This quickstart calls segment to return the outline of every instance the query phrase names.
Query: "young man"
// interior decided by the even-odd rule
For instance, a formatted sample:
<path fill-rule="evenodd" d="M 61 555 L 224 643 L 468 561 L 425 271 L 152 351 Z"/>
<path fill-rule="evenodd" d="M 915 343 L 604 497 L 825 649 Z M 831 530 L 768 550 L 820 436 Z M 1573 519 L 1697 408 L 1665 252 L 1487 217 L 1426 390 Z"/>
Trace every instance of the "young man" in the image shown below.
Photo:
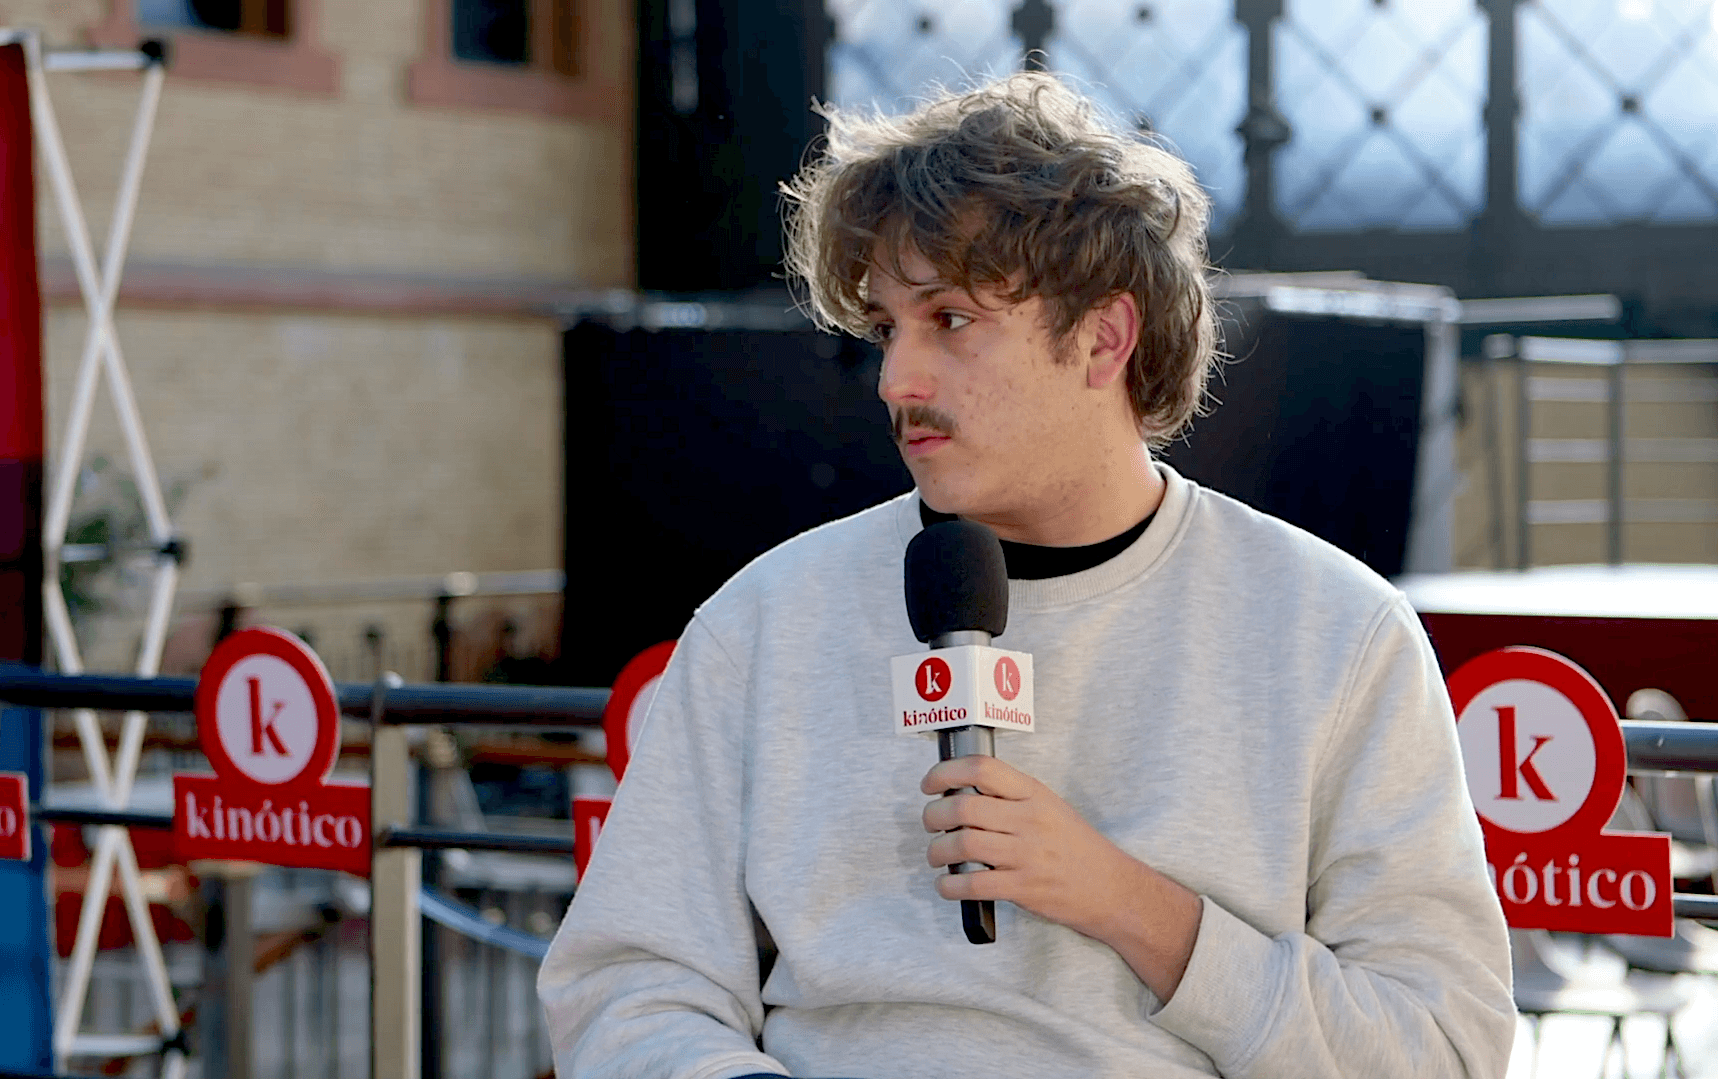
<path fill-rule="evenodd" d="M 560 1074 L 567 1079 L 729 1079 L 750 1074 L 900 1079 L 1019 1076 L 1501 1077 L 1514 1031 L 1507 938 L 1460 770 L 1453 720 L 1434 656 L 1400 592 L 1325 543 L 1183 479 L 1150 457 L 1198 407 L 1216 346 L 1203 250 L 1208 204 L 1183 162 L 1103 122 L 1085 101 L 1048 76 L 1021 74 L 891 119 L 832 113 L 826 151 L 790 187 L 790 261 L 823 325 L 872 336 L 884 350 L 880 387 L 916 492 L 801 536 L 755 561 L 697 611 L 666 672 L 590 868 L 539 976 Z M 997 756 L 937 763 L 930 741 L 898 737 L 890 722 L 889 656 L 919 651 L 902 603 L 902 551 L 923 524 L 951 514 L 987 524 L 1006 542 L 1011 610 L 1002 645 L 1035 655 L 1038 733 L 1000 736 Z M 998 942 L 975 948 L 961 934 L 958 899 L 997 899 Z M 761 980 L 755 923 L 766 927 L 780 955 Z M 961 861 L 996 867 L 950 877 L 941 868 Z"/>

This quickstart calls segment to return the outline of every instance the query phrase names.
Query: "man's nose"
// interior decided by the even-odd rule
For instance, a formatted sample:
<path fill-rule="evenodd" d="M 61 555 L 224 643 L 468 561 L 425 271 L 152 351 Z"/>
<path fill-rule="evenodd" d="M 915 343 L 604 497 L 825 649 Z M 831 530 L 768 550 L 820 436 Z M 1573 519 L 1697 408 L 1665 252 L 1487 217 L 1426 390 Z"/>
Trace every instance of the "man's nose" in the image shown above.
<path fill-rule="evenodd" d="M 898 331 L 896 336 L 886 344 L 879 376 L 878 392 L 883 401 L 892 405 L 929 400 L 935 389 L 935 379 L 926 350 L 907 333 Z"/>

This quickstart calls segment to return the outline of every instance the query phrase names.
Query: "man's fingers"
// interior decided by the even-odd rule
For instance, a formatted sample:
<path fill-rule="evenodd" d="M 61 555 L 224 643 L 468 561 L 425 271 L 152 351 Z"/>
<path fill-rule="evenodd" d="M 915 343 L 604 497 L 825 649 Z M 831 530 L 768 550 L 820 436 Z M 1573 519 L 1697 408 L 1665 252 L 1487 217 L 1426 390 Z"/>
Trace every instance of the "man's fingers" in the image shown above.
<path fill-rule="evenodd" d="M 939 868 L 964 862 L 977 862 L 996 867 L 1013 868 L 1017 860 L 1018 841 L 1011 836 L 971 829 L 942 833 L 931 841 L 927 848 L 927 860 L 931 866 Z"/>
<path fill-rule="evenodd" d="M 1008 900 L 1011 895 L 1011 883 L 1018 875 L 1015 871 L 1002 869 L 991 869 L 958 874 L 945 874 L 936 878 L 936 889 L 942 898 L 950 900 Z"/>
<path fill-rule="evenodd" d="M 985 794 L 1000 798 L 1019 800 L 1031 796 L 1036 781 L 1004 762 L 993 757 L 972 755 L 938 763 L 927 774 L 921 783 L 921 792 L 928 795 L 941 794 L 949 790 L 973 786 Z"/>
<path fill-rule="evenodd" d="M 995 832 L 1018 833 L 1024 811 L 1021 803 L 981 794 L 958 793 L 928 802 L 921 816 L 926 832 L 947 832 L 959 828 L 976 828 Z"/>

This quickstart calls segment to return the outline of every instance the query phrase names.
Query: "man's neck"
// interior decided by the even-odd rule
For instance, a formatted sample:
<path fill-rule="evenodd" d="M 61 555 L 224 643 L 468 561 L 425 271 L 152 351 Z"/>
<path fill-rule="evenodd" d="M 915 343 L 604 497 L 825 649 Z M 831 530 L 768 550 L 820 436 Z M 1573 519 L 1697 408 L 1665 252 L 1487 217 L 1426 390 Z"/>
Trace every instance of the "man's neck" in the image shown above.
<path fill-rule="evenodd" d="M 1143 443 L 1135 443 L 1129 451 L 1098 465 L 1079 482 L 1049 493 L 1042 502 L 1006 513 L 960 513 L 961 517 L 987 525 L 1003 540 L 1048 547 L 1075 547 L 1098 543 L 1120 534 L 1158 510 L 1166 486 Z"/>
<path fill-rule="evenodd" d="M 1126 531 L 1099 543 L 1070 547 L 1041 546 L 1006 540 L 1000 541 L 1009 580 L 1043 580 L 1076 574 L 1103 564 L 1126 550 L 1143 535 L 1157 514 L 1151 513 Z M 937 513 L 921 500 L 918 507 L 921 523 L 925 528 L 941 522 L 959 519 L 954 515 Z"/>

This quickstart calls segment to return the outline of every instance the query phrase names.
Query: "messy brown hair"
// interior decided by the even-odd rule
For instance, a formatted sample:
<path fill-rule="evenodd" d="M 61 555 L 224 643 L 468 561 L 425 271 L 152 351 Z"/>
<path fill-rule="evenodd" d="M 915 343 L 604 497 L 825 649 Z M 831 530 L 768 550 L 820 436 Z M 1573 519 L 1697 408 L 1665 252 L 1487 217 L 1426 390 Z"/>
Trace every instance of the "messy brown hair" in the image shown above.
<path fill-rule="evenodd" d="M 1043 300 L 1051 339 L 1064 344 L 1085 313 L 1125 292 L 1136 297 L 1142 334 L 1127 369 L 1127 391 L 1143 437 L 1154 446 L 1170 441 L 1202 407 L 1206 380 L 1216 359 L 1216 319 L 1207 278 L 1206 235 L 1210 203 L 1184 160 L 1110 121 L 1091 102 L 1046 73 L 1017 73 L 964 92 L 941 91 L 907 115 L 820 108 L 829 125 L 823 144 L 796 177 L 784 185 L 787 269 L 821 328 L 867 334 L 867 281 L 875 259 L 889 260 L 882 268 L 904 282 L 903 252 L 918 251 L 946 282 L 969 291 L 984 285 L 1012 304 L 1036 295 Z"/>

